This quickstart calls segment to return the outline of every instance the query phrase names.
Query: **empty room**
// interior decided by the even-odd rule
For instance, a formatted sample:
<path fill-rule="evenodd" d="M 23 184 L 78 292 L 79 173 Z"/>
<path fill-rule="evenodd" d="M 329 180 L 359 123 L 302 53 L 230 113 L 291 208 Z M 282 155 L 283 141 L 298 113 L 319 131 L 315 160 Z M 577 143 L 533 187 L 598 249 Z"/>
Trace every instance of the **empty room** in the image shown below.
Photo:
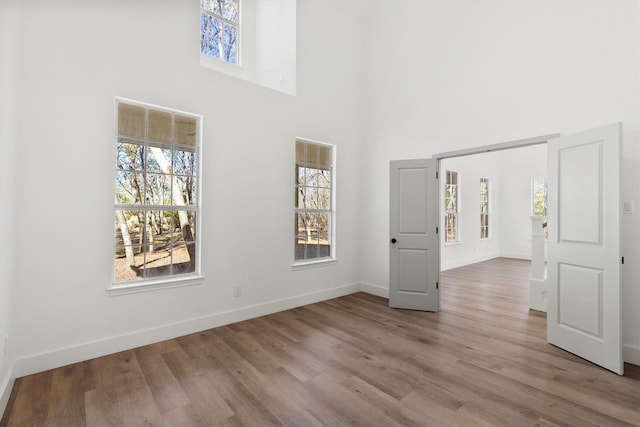
<path fill-rule="evenodd" d="M 227 0 L 137 1 L 0 0 L 0 223 L 0 426 L 277 425 L 480 425 L 640 426 L 640 6 L 637 0 L 398 0 Z M 542 258 L 534 256 L 531 216 L 544 214 L 547 228 Z M 543 212 L 534 212 L 533 178 L 546 179 L 549 195 Z M 543 279 L 536 279 L 536 264 L 545 270 Z M 516 159 L 507 148 L 528 153 Z"/>

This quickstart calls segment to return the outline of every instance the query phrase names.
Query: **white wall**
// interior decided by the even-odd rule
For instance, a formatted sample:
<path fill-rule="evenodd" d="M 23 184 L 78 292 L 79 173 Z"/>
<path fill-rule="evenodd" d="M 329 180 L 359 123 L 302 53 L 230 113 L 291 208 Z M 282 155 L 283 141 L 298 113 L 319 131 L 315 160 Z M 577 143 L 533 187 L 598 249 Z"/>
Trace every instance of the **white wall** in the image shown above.
<path fill-rule="evenodd" d="M 534 146 L 500 152 L 500 173 L 501 191 L 500 195 L 501 219 L 499 224 L 501 237 L 500 248 L 501 256 L 514 258 L 531 259 L 531 208 L 532 200 L 531 187 L 533 178 L 546 178 L 547 174 L 546 144 Z"/>
<path fill-rule="evenodd" d="M 13 311 L 12 298 L 16 282 L 16 233 L 17 229 L 15 204 L 16 200 L 16 169 L 19 164 L 17 160 L 17 139 L 16 112 L 18 105 L 18 90 L 16 82 L 19 71 L 20 54 L 18 49 L 20 12 L 17 2 L 11 1 L 0 2 L 0 95 L 0 145 L 2 152 L 2 167 L 0 167 L 0 223 L 2 227 L 2 236 L 0 240 L 0 414 L 2 413 L 8 400 L 13 381 L 12 372 L 14 360 L 13 343 L 14 338 L 12 317 Z M 7 345 L 5 349 L 5 337 Z"/>
<path fill-rule="evenodd" d="M 199 11 L 197 2 L 88 2 L 60 1 L 25 1 L 23 38 L 24 66 L 21 76 L 20 133 L 19 204 L 17 258 L 20 281 L 14 297 L 15 348 L 19 375 L 271 311 L 356 291 L 359 283 L 359 203 L 363 104 L 361 79 L 363 46 L 360 12 L 363 1 L 314 0 L 298 2 L 297 97 L 291 97 L 199 66 Z M 121 96 L 204 115 L 202 225 L 202 269 L 206 279 L 204 285 L 109 297 L 104 290 L 110 285 L 113 251 L 114 96 Z M 294 135 L 337 145 L 337 196 L 337 264 L 293 272 L 293 193 Z M 242 286 L 242 297 L 233 298 L 233 286 Z"/>
<path fill-rule="evenodd" d="M 440 233 L 441 239 L 441 271 L 493 258 L 500 256 L 501 236 L 499 225 L 502 221 L 501 208 L 501 200 L 502 186 L 500 176 L 500 153 L 490 153 L 445 159 L 440 162 L 440 189 L 441 199 L 440 206 L 444 207 L 444 190 L 447 170 L 458 172 L 459 198 L 458 231 L 460 240 L 456 243 L 444 243 L 445 232 Z M 489 239 L 480 239 L 480 203 L 479 198 L 480 178 L 487 178 L 489 182 L 490 214 Z"/>
<path fill-rule="evenodd" d="M 296 91 L 296 0 L 258 0 L 256 4 L 257 16 L 255 41 L 256 45 L 256 79 L 258 83 L 290 94 L 295 95 Z"/>
<path fill-rule="evenodd" d="M 624 144 L 623 199 L 640 201 L 639 171 L 639 28 L 640 14 L 637 0 L 525 0 L 509 1 L 489 0 L 481 2 L 470 0 L 405 0 L 402 7 L 390 8 L 387 2 L 377 0 L 370 3 L 372 14 L 367 37 L 366 144 L 362 180 L 365 184 L 362 197 L 362 280 L 371 285 L 388 289 L 388 164 L 391 159 L 424 158 L 436 153 L 560 132 L 571 133 L 618 121 L 624 122 Z M 640 242 L 637 213 L 623 217 L 623 250 L 625 258 L 623 286 L 625 359 L 640 363 Z M 393 37 L 389 36 L 389 23 L 395 23 Z"/>

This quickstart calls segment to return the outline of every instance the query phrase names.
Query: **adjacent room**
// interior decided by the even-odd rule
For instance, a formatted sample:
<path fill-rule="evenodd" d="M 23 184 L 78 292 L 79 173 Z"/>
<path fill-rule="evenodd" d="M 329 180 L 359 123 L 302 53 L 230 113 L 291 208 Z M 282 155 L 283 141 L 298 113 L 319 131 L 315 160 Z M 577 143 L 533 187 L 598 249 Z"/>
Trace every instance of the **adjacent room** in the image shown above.
<path fill-rule="evenodd" d="M 640 221 L 640 6 L 636 0 L 402 0 L 391 5 L 380 0 L 202 0 L 159 2 L 0 0 L 0 138 L 4 162 L 0 172 L 0 218 L 5 226 L 0 244 L 0 411 L 3 425 L 201 425 L 205 424 L 266 425 L 640 425 Z M 438 225 L 445 231 L 439 251 L 439 312 L 390 309 L 390 163 L 546 135 L 567 135 L 622 122 L 619 201 L 620 301 L 615 307 L 625 376 L 619 376 L 547 343 L 545 314 L 528 308 L 531 267 L 531 215 L 536 208 L 536 183 L 547 176 L 546 145 L 440 160 Z M 445 185 L 458 185 L 455 211 Z M 577 319 L 597 329 L 599 320 Z"/>

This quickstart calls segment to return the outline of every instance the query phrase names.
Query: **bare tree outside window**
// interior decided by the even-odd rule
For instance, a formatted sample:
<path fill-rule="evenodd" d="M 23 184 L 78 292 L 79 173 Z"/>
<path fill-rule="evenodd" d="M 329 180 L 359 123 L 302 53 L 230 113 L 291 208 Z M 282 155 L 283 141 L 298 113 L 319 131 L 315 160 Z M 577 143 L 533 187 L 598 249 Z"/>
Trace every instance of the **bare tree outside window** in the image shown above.
<path fill-rule="evenodd" d="M 480 238 L 485 239 L 489 238 L 489 180 L 486 178 L 480 178 Z"/>
<path fill-rule="evenodd" d="M 238 40 L 239 36 L 239 0 L 201 0 L 201 25 L 200 29 L 201 37 L 201 53 L 224 61 L 231 64 L 238 65 L 239 61 L 239 44 Z"/>
<path fill-rule="evenodd" d="M 117 99 L 116 167 L 114 217 L 115 225 L 114 283 L 118 284 L 147 279 L 169 277 L 197 272 L 199 268 L 197 257 L 197 237 L 199 166 L 199 116 Z"/>
<path fill-rule="evenodd" d="M 333 189 L 333 146 L 300 140 L 296 140 L 296 156 L 295 171 L 296 180 L 295 197 L 295 261 L 322 258 L 333 257 L 333 235 L 332 231 L 333 213 L 332 193 Z"/>
<path fill-rule="evenodd" d="M 445 194 L 445 243 L 453 243 L 458 242 L 458 176 L 457 172 L 451 171 L 446 171 Z"/>

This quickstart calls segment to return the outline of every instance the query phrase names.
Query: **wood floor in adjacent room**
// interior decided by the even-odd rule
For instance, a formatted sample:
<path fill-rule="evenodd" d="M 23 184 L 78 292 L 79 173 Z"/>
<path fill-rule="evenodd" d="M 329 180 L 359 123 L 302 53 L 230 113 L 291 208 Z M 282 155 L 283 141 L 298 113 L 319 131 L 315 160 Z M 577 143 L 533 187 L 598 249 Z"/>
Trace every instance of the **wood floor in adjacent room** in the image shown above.
<path fill-rule="evenodd" d="M 432 313 L 388 309 L 387 301 L 363 292 L 195 334 L 18 379 L 0 426 L 198 426 L 205 425 L 254 426 L 277 425 L 302 426 L 381 425 L 460 426 L 617 426 L 640 425 L 640 367 L 625 365 L 626 375 L 622 378 L 546 343 L 545 315 L 527 310 L 529 262 L 510 259 L 497 259 L 444 272 L 441 277 L 442 312 Z"/>

